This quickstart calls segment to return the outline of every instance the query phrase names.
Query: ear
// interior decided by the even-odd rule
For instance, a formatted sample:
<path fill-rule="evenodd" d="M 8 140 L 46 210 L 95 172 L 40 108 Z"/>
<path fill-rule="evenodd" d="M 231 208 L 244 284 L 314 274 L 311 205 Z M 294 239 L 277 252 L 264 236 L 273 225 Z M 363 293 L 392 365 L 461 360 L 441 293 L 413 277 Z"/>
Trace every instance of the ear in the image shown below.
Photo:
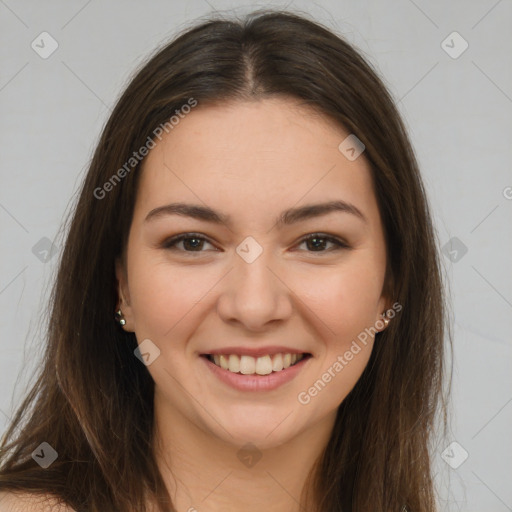
<path fill-rule="evenodd" d="M 385 331 L 389 324 L 388 320 L 387 325 L 384 321 L 384 316 L 391 307 L 392 302 L 387 295 L 383 294 L 379 299 L 378 304 L 377 311 L 375 319 L 375 328 L 379 332 Z M 389 320 L 389 316 L 387 319 Z"/>
<path fill-rule="evenodd" d="M 378 332 L 382 332 L 388 327 L 391 320 L 396 315 L 395 307 L 397 303 L 393 304 L 392 298 L 395 294 L 395 282 L 392 270 L 389 264 L 389 260 L 387 260 L 384 281 L 380 299 L 379 298 L 374 326 Z M 383 321 L 387 312 L 387 322 Z M 401 311 L 401 305 L 400 308 L 396 310 Z"/>
<path fill-rule="evenodd" d="M 118 300 L 116 308 L 116 311 L 121 309 L 123 317 L 126 322 L 122 328 L 128 332 L 135 332 L 133 314 L 130 299 L 126 268 L 121 258 L 116 258 L 115 265 L 115 271 L 118 284 L 117 288 L 118 296 Z"/>

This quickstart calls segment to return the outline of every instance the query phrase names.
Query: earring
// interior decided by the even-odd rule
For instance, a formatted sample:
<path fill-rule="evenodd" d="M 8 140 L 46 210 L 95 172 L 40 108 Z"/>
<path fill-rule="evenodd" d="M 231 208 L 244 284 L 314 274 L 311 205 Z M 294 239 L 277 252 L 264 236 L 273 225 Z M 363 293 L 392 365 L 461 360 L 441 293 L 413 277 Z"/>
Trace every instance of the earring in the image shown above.
<path fill-rule="evenodd" d="M 388 325 L 390 321 L 391 320 L 385 317 L 387 317 L 387 313 L 386 311 L 382 314 L 385 326 L 387 328 Z"/>
<path fill-rule="evenodd" d="M 115 320 L 122 326 L 126 325 L 126 321 L 123 316 L 122 313 L 121 309 L 120 309 L 116 311 L 115 316 Z"/>

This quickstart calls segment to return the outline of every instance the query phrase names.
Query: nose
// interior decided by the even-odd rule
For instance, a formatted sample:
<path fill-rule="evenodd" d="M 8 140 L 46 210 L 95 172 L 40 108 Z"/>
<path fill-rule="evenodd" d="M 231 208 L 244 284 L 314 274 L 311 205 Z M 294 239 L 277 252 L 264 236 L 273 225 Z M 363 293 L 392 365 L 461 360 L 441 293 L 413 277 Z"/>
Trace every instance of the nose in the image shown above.
<path fill-rule="evenodd" d="M 283 273 L 268 254 L 265 250 L 255 261 L 248 262 L 236 253 L 234 259 L 234 267 L 222 282 L 221 292 L 217 304 L 217 312 L 224 321 L 232 324 L 238 323 L 247 330 L 256 332 L 268 329 L 269 325 L 286 321 L 292 315 L 292 292 L 286 285 L 286 280 Z"/>

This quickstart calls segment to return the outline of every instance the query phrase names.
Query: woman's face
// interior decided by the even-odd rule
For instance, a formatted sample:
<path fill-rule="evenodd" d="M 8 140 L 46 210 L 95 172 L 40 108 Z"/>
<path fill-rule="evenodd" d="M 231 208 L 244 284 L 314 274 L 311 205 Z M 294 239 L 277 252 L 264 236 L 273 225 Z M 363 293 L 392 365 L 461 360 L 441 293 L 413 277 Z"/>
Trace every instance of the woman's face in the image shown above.
<path fill-rule="evenodd" d="M 118 261 L 117 272 L 126 331 L 134 331 L 155 383 L 155 407 L 163 408 L 218 438 L 240 445 L 250 440 L 261 448 L 277 446 L 323 421 L 333 421 L 337 409 L 362 374 L 374 345 L 373 331 L 364 331 L 377 325 L 382 330 L 381 316 L 389 304 L 383 295 L 386 262 L 384 236 L 369 169 L 363 154 L 351 162 L 337 147 L 350 134 L 315 112 L 286 99 L 268 99 L 257 102 L 241 102 L 193 109 L 150 152 L 144 163 L 128 242 L 125 268 Z M 284 354 L 310 354 L 288 369 L 278 370 L 295 359 Z M 311 206 L 337 202 L 337 210 Z M 226 369 L 207 359 L 212 353 Z M 189 237 L 172 243 L 171 238 L 185 234 Z"/>

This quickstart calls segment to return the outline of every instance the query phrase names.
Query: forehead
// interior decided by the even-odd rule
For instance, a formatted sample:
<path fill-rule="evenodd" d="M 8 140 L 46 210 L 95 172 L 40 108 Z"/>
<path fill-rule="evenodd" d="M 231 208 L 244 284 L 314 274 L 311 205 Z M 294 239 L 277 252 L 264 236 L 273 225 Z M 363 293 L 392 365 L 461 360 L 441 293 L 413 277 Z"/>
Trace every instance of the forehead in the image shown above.
<path fill-rule="evenodd" d="M 195 203 L 202 202 L 222 210 L 231 208 L 241 215 L 241 210 L 264 213 L 268 210 L 280 210 L 289 205 L 306 202 L 342 199 L 359 205 L 371 211 L 376 208 L 369 167 L 363 155 L 351 162 L 339 151 L 338 146 L 350 133 L 325 116 L 293 99 L 272 98 L 254 102 L 237 102 L 204 106 L 199 105 L 181 118 L 179 122 L 150 152 L 144 162 L 137 198 L 136 212 L 143 213 L 168 202 L 179 200 L 189 200 Z"/>

